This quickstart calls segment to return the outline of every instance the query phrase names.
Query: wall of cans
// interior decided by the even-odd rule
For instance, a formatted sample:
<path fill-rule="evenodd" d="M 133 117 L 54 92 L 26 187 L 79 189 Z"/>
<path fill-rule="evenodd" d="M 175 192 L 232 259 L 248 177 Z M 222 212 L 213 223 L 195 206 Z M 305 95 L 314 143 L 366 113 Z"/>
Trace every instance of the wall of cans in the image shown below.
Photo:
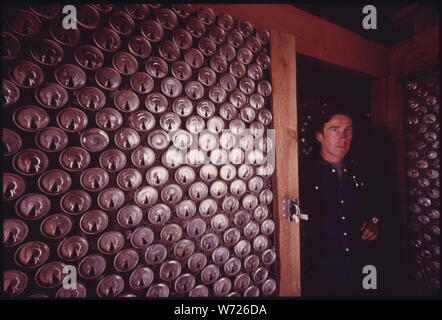
<path fill-rule="evenodd" d="M 78 4 L 77 9 L 78 29 L 64 29 L 62 5 L 23 5 L 6 7 L 4 11 L 5 28 L 2 32 L 3 143 L 4 273 L 3 290 L 11 297 L 88 297 L 273 296 L 277 288 L 273 264 L 276 258 L 273 235 L 275 228 L 272 209 L 272 164 L 264 162 L 265 155 L 273 149 L 272 141 L 265 133 L 272 125 L 269 43 L 270 37 L 268 30 L 255 30 L 249 22 L 234 19 L 225 13 L 217 15 L 209 7 L 193 11 L 190 5 L 165 6 L 141 4 L 116 5 L 112 4 L 92 5 Z M 77 274 L 77 288 L 66 287 L 62 281 L 70 273 L 63 268 L 68 265 L 74 266 Z"/>
<path fill-rule="evenodd" d="M 311 154 L 316 146 L 315 139 L 315 133 L 314 131 L 315 121 L 323 108 L 325 107 L 323 103 L 318 103 L 307 107 L 301 108 L 298 113 L 299 121 L 298 128 L 299 126 L 300 136 L 299 147 L 300 157 L 305 157 Z"/>
<path fill-rule="evenodd" d="M 422 72 L 411 76 L 406 83 L 404 96 L 406 104 L 407 123 L 406 127 L 407 147 L 407 165 L 408 209 L 409 245 L 411 273 L 413 281 L 413 291 L 420 295 L 429 295 L 437 293 L 440 289 L 440 184 L 439 180 L 440 142 L 439 106 L 440 102 L 439 93 L 439 75 L 436 70 Z"/>

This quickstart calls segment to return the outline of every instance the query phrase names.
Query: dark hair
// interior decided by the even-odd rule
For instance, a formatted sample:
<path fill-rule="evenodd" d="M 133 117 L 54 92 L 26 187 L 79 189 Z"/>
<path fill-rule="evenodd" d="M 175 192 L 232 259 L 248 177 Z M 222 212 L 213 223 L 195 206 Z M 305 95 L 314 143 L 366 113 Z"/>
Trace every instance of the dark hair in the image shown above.
<path fill-rule="evenodd" d="M 354 123 L 354 116 L 351 107 L 348 103 L 341 101 L 337 102 L 333 101 L 331 102 L 324 103 L 324 105 L 319 112 L 319 114 L 315 123 L 315 132 L 323 132 L 324 124 L 328 122 L 335 115 L 344 115 L 349 117 Z"/>

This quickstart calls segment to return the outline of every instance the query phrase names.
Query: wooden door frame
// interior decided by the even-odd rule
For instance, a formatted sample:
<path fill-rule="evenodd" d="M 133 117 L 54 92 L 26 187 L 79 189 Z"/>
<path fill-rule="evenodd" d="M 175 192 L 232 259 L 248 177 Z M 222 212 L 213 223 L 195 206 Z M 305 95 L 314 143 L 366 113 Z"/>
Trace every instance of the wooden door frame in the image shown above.
<path fill-rule="evenodd" d="M 273 215 L 276 227 L 275 239 L 278 256 L 275 265 L 279 296 L 301 296 L 300 259 L 300 248 L 299 225 L 284 218 L 282 206 L 282 202 L 285 197 L 299 197 L 298 171 L 298 134 L 297 109 L 296 62 L 296 55 L 295 36 L 276 29 L 270 29 L 271 37 L 270 47 L 271 67 L 271 76 L 273 91 L 272 95 L 273 125 L 275 132 L 275 172 L 273 178 L 273 194 Z"/>

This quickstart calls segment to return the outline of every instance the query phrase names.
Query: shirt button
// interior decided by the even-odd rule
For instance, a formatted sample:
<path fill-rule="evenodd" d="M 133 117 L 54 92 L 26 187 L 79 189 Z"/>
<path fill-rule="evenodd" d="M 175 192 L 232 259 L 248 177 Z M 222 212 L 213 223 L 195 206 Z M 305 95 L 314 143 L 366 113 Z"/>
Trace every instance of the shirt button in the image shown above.
<path fill-rule="evenodd" d="M 342 216 L 341 219 L 344 220 L 347 218 L 344 216 Z"/>
<path fill-rule="evenodd" d="M 333 174 L 335 172 L 337 171 L 334 169 L 332 169 Z"/>

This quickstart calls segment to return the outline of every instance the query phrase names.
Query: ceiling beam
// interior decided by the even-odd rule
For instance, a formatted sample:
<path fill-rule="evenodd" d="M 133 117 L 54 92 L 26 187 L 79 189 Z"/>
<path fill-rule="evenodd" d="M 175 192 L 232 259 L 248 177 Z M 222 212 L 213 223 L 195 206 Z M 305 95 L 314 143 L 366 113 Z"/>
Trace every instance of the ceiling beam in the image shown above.
<path fill-rule="evenodd" d="M 393 21 L 398 20 L 408 15 L 409 14 L 411 14 L 421 7 L 422 5 L 417 3 L 413 3 L 413 4 L 408 5 L 405 7 L 396 12 L 389 17 L 389 19 Z"/>
<path fill-rule="evenodd" d="M 439 27 L 437 26 L 412 37 L 411 39 L 403 41 L 389 48 L 390 54 L 390 74 L 405 74 L 427 68 L 427 67 L 436 66 L 439 64 Z"/>

